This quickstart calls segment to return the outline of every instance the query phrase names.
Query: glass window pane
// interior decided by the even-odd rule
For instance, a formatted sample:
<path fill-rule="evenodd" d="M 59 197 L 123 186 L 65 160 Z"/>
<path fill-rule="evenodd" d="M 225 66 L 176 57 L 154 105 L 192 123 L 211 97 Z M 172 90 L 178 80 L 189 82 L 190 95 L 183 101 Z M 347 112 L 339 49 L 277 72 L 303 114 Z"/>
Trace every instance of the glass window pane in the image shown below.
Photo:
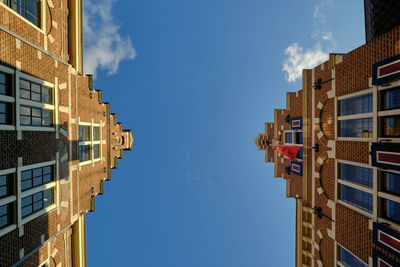
<path fill-rule="evenodd" d="M 52 188 L 50 189 L 49 189 L 43 192 L 44 194 L 43 200 L 44 206 L 45 207 L 49 206 L 49 205 L 53 204 L 53 188 Z"/>
<path fill-rule="evenodd" d="M 20 121 L 21 125 L 31 125 L 31 118 L 27 116 L 20 116 Z"/>
<path fill-rule="evenodd" d="M 21 79 L 20 79 L 19 83 L 20 89 L 24 89 L 29 91 L 30 89 L 30 83 L 28 81 Z"/>
<path fill-rule="evenodd" d="M 4 102 L 0 102 L 0 113 L 1 113 L 5 114 L 6 112 L 6 103 Z"/>
<path fill-rule="evenodd" d="M 343 163 L 339 163 L 340 175 L 340 179 L 344 180 L 370 188 L 374 187 L 373 186 L 373 169 L 371 168 L 361 167 Z"/>
<path fill-rule="evenodd" d="M 100 127 L 93 127 L 93 140 L 95 141 L 99 141 L 100 139 Z"/>
<path fill-rule="evenodd" d="M 42 88 L 42 102 L 45 103 L 52 104 L 52 88 L 44 86 Z"/>
<path fill-rule="evenodd" d="M 40 95 L 41 89 L 40 85 L 33 83 L 31 83 L 31 91 L 37 93 L 39 93 Z"/>
<path fill-rule="evenodd" d="M 400 136 L 400 116 L 391 116 L 389 117 L 383 117 L 381 118 L 382 122 L 382 136 L 385 137 L 396 137 Z"/>
<path fill-rule="evenodd" d="M 373 137 L 373 129 L 372 118 L 365 118 L 363 119 L 357 119 L 343 120 L 339 121 L 340 132 L 340 136 L 343 137 L 350 137 L 365 138 L 369 138 Z"/>
<path fill-rule="evenodd" d="M 6 74 L 4 73 L 0 73 L 0 83 L 2 84 L 6 84 Z"/>
<path fill-rule="evenodd" d="M 21 106 L 20 107 L 20 115 L 23 115 L 30 116 L 31 112 L 31 109 L 29 107 Z"/>
<path fill-rule="evenodd" d="M 400 196 L 400 175 L 398 174 L 387 172 L 383 172 L 382 175 L 382 190 L 385 192 L 391 193 Z"/>
<path fill-rule="evenodd" d="M 42 201 L 37 201 L 39 202 L 35 202 L 33 205 L 33 211 L 35 212 L 43 208 L 43 204 Z"/>
<path fill-rule="evenodd" d="M 292 143 L 292 132 L 286 132 L 285 135 L 285 143 Z"/>
<path fill-rule="evenodd" d="M 4 226 L 8 225 L 8 216 L 6 215 L 1 217 L 0 218 L 0 227 L 4 227 Z"/>
<path fill-rule="evenodd" d="M 400 109 L 400 87 L 395 87 L 397 88 L 382 91 L 382 104 L 383 110 L 398 109 Z"/>
<path fill-rule="evenodd" d="M 79 146 L 79 161 L 82 162 L 90 160 L 90 146 L 88 145 L 82 145 L 84 146 Z"/>
<path fill-rule="evenodd" d="M 30 91 L 25 90 L 21 89 L 19 90 L 20 94 L 20 98 L 29 99 L 30 99 Z"/>
<path fill-rule="evenodd" d="M 21 206 L 23 207 L 28 206 L 32 204 L 32 196 L 27 196 L 29 197 L 22 198 L 21 201 Z"/>
<path fill-rule="evenodd" d="M 0 186 L 0 198 L 8 196 L 7 190 L 7 186 Z"/>
<path fill-rule="evenodd" d="M 340 262 L 344 264 L 347 267 L 366 267 L 369 265 L 367 265 L 357 258 L 352 254 L 345 249 L 343 247 L 339 246 L 339 258 Z"/>
<path fill-rule="evenodd" d="M 33 117 L 32 120 L 32 125 L 35 126 L 41 126 L 41 120 L 42 122 L 41 118 Z"/>
<path fill-rule="evenodd" d="M 31 179 L 32 175 L 32 171 L 30 170 L 26 170 L 28 171 L 22 171 L 21 174 L 21 179 L 24 180 Z"/>
<path fill-rule="evenodd" d="M 43 174 L 50 174 L 52 170 L 52 166 L 45 166 L 47 167 L 43 167 Z"/>
<path fill-rule="evenodd" d="M 43 175 L 42 174 L 42 168 L 35 168 L 37 169 L 33 169 L 33 176 L 35 177 Z"/>
<path fill-rule="evenodd" d="M 4 84 L 0 84 L 0 94 L 5 95 L 7 95 L 6 85 Z"/>
<path fill-rule="evenodd" d="M 40 177 L 35 177 L 33 180 L 33 187 L 35 187 L 43 184 L 42 181 L 42 176 L 38 176 Z"/>
<path fill-rule="evenodd" d="M 395 222 L 400 223 L 400 203 L 399 203 L 386 199 L 383 198 L 381 201 L 382 201 L 382 216 Z"/>
<path fill-rule="evenodd" d="M 47 174 L 43 176 L 43 184 L 45 184 L 51 181 L 52 179 L 51 180 L 51 175 L 49 174 Z"/>
<path fill-rule="evenodd" d="M 22 218 L 23 218 L 31 214 L 32 212 L 32 206 L 30 205 L 28 206 L 27 206 L 23 208 L 22 209 L 22 213 L 21 211 Z"/>
<path fill-rule="evenodd" d="M 32 92 L 31 93 L 31 100 L 39 102 L 41 101 L 41 97 L 40 93 Z"/>
<path fill-rule="evenodd" d="M 7 214 L 7 205 L 4 205 L 0 207 L 0 216 L 3 216 Z"/>
<path fill-rule="evenodd" d="M 96 159 L 100 157 L 100 146 L 99 144 L 95 144 L 94 146 L 93 144 L 93 158 Z"/>
<path fill-rule="evenodd" d="M 372 213 L 373 209 L 373 195 L 363 191 L 341 184 L 340 183 L 339 193 L 339 197 L 341 200 L 346 202 L 352 205 L 368 212 Z"/>
<path fill-rule="evenodd" d="M 90 141 L 90 126 L 84 126 L 80 125 L 79 128 L 79 140 L 80 142 L 85 141 Z"/>
<path fill-rule="evenodd" d="M 36 201 L 42 200 L 42 192 L 37 192 L 39 193 L 35 193 L 33 196 L 33 202 L 38 202 Z"/>
<path fill-rule="evenodd" d="M 7 122 L 6 115 L 5 114 L 1 114 L 0 112 L 0 124 L 6 124 Z"/>
<path fill-rule="evenodd" d="M 41 117 L 41 109 L 39 108 L 31 108 L 32 112 L 32 116 L 35 117 Z"/>
<path fill-rule="evenodd" d="M 372 93 L 368 94 L 367 94 L 349 98 L 345 99 L 339 101 L 339 116 L 343 116 L 357 114 L 368 113 L 372 112 Z"/>
<path fill-rule="evenodd" d="M 3 186 L 7 184 L 7 175 L 4 175 L 0 176 L 0 186 Z"/>
<path fill-rule="evenodd" d="M 32 187 L 32 180 L 25 180 L 27 181 L 22 181 L 21 184 L 21 190 L 23 191 L 28 189 Z"/>
<path fill-rule="evenodd" d="M 303 133 L 301 132 L 296 132 L 296 144 L 303 144 Z"/>

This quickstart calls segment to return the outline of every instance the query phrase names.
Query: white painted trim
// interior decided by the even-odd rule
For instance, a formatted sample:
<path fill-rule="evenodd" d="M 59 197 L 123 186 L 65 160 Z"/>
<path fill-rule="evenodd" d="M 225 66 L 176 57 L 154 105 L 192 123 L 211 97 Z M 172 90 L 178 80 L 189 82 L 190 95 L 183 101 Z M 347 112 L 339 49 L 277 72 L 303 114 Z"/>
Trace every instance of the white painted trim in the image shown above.
<path fill-rule="evenodd" d="M 390 154 L 395 155 L 400 155 L 400 152 L 396 152 L 380 151 L 376 151 L 376 162 L 386 164 L 395 165 L 400 166 L 400 164 L 399 163 L 395 163 L 391 162 L 389 163 L 385 161 L 382 161 L 378 160 L 378 153 Z"/>
<path fill-rule="evenodd" d="M 0 125 L 0 130 L 8 131 L 12 131 L 15 130 L 15 126 L 11 125 Z"/>
<path fill-rule="evenodd" d="M 395 229 L 395 230 L 400 231 L 400 225 L 388 219 L 383 218 L 379 217 L 378 219 L 378 223 L 385 223 L 389 225 L 391 225 L 389 226 Z"/>
<path fill-rule="evenodd" d="M 16 224 L 12 224 L 1 230 L 0 231 L 0 237 L 16 229 L 17 228 Z"/>
<path fill-rule="evenodd" d="M 16 200 L 16 196 L 14 195 L 4 198 L 0 199 L 0 206 L 3 206 L 15 201 Z"/>
<path fill-rule="evenodd" d="M 379 117 L 386 116 L 399 115 L 400 113 L 400 109 L 393 109 L 389 110 L 379 111 L 378 114 Z"/>
<path fill-rule="evenodd" d="M 20 104 L 23 105 L 38 108 L 49 110 L 55 110 L 55 107 L 52 105 L 40 102 L 33 101 L 21 98 L 20 100 Z"/>
<path fill-rule="evenodd" d="M 386 192 L 383 192 L 379 191 L 378 193 L 378 197 L 380 198 L 384 198 L 390 200 L 394 202 L 400 203 L 400 197 L 398 196 L 396 196 Z"/>
<path fill-rule="evenodd" d="M 10 168 L 8 169 L 0 170 L 0 175 L 3 175 L 13 173 L 16 171 L 16 168 Z"/>
<path fill-rule="evenodd" d="M 26 197 L 51 188 L 55 187 L 56 183 L 55 181 L 49 183 L 36 187 L 35 187 L 26 191 L 21 192 L 20 196 L 21 198 L 25 198 Z M 55 191 L 54 193 L 56 193 Z"/>
<path fill-rule="evenodd" d="M 388 86 L 377 86 L 377 89 L 380 91 L 392 89 L 396 87 L 400 86 L 400 80 L 396 81 L 390 82 L 390 85 Z"/>
<path fill-rule="evenodd" d="M 39 0 L 41 1 L 40 8 L 40 18 L 39 18 L 41 26 L 39 27 L 31 22 L 26 18 L 21 15 L 10 7 L 9 7 L 1 2 L 0 3 L 1 7 L 2 6 L 10 12 L 17 16 L 18 18 L 22 20 L 29 25 L 33 27 L 38 31 L 44 35 L 45 35 L 45 31 L 44 27 L 46 24 L 46 15 L 47 13 L 45 7 L 45 3 L 43 0 Z"/>
<path fill-rule="evenodd" d="M 373 194 L 373 189 L 368 188 L 355 183 L 353 183 L 349 181 L 338 179 L 338 183 L 354 188 L 359 190 L 362 191 L 372 194 Z"/>
<path fill-rule="evenodd" d="M 12 103 L 16 102 L 15 101 L 14 97 L 9 96 L 5 95 L 1 95 L 0 93 L 0 101 Z"/>
<path fill-rule="evenodd" d="M 37 168 L 44 167 L 52 165 L 55 165 L 56 163 L 56 161 L 54 160 L 46 162 L 44 162 L 30 165 L 26 165 L 18 168 L 19 171 L 21 171 Z"/>
<path fill-rule="evenodd" d="M 49 87 L 54 88 L 54 84 L 40 79 L 34 76 L 32 76 L 30 75 L 17 70 L 16 73 L 20 74 L 19 75 L 20 80 L 21 78 L 35 83 Z"/>
<path fill-rule="evenodd" d="M 374 140 L 374 138 L 366 137 L 365 138 L 359 137 L 338 137 L 337 140 L 340 141 L 346 141 L 363 142 L 373 142 Z"/>
<path fill-rule="evenodd" d="M 338 101 L 354 97 L 366 94 L 373 93 L 373 91 L 377 88 L 371 87 L 373 88 L 367 88 L 369 89 L 362 90 L 352 93 L 336 97 Z"/>
<path fill-rule="evenodd" d="M 343 160 L 338 159 L 337 162 L 338 163 L 342 163 L 351 165 L 367 168 L 373 169 L 372 168 L 370 165 L 364 163 L 356 162 L 351 161 Z M 336 165 L 338 166 L 340 164 Z"/>
<path fill-rule="evenodd" d="M 378 218 L 378 170 L 377 168 L 373 168 L 373 221 L 376 222 Z"/>
<path fill-rule="evenodd" d="M 26 131 L 40 131 L 51 132 L 55 132 L 55 128 L 53 127 L 48 127 L 42 126 L 44 127 L 36 126 L 21 126 L 20 125 L 19 130 Z"/>
<path fill-rule="evenodd" d="M 366 118 L 373 117 L 373 112 L 369 112 L 371 113 L 362 113 L 349 115 L 343 116 L 338 116 L 337 118 L 339 121 L 344 120 L 350 120 Z"/>
<path fill-rule="evenodd" d="M 389 234 L 381 231 L 382 230 L 378 230 L 378 239 L 381 243 L 382 241 L 380 239 L 379 232 L 381 232 L 386 235 L 390 236 L 391 238 L 396 240 L 399 241 L 400 241 L 400 240 Z M 385 242 L 383 242 L 384 244 L 392 249 L 398 253 L 400 253 L 400 251 L 397 249 L 391 246 Z"/>

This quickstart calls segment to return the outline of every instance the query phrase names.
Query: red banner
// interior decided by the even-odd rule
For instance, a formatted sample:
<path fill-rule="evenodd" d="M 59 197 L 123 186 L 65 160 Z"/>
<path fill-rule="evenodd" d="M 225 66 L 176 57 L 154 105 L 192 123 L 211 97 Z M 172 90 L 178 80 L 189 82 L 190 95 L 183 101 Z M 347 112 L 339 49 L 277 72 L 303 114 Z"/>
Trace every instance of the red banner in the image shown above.
<path fill-rule="evenodd" d="M 301 146 L 272 146 L 271 144 L 271 147 L 275 150 L 276 150 L 281 154 L 287 157 L 291 160 L 294 161 L 296 158 L 298 151 L 303 147 Z"/>

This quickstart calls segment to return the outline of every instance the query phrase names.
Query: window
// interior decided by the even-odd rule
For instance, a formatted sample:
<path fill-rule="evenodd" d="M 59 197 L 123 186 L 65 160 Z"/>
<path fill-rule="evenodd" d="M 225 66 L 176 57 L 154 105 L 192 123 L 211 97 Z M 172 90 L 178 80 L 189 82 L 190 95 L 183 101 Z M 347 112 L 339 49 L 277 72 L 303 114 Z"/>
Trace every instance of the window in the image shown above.
<path fill-rule="evenodd" d="M 352 138 L 373 138 L 373 120 L 372 116 L 373 108 L 373 94 L 371 93 L 361 95 L 340 99 L 338 103 L 338 120 L 339 132 L 338 130 L 339 137 Z"/>
<path fill-rule="evenodd" d="M 380 137 L 395 137 L 400 138 L 400 87 L 393 87 L 388 89 L 386 88 L 379 90 L 380 96 L 380 105 L 378 115 L 379 115 L 380 129 Z"/>
<path fill-rule="evenodd" d="M 0 170 L 0 202 L 2 203 L 0 206 L 0 236 L 16 228 L 15 223 L 15 218 L 14 214 L 16 200 L 15 191 L 14 192 L 15 187 L 14 185 L 15 181 L 14 177 L 15 169 L 16 168 L 5 170 Z"/>
<path fill-rule="evenodd" d="M 372 192 L 373 182 L 373 169 L 368 167 L 358 166 L 346 163 L 340 162 L 338 168 L 339 168 L 338 175 L 339 173 L 338 182 L 338 198 L 342 203 L 351 205 L 351 206 L 369 213 L 373 213 L 373 196 Z"/>
<path fill-rule="evenodd" d="M 347 98 L 339 101 L 339 116 L 344 116 L 358 114 L 367 113 L 371 113 L 373 109 L 373 95 L 374 94 L 371 93 L 363 95 Z"/>
<path fill-rule="evenodd" d="M 293 140 L 292 135 L 293 137 L 293 133 L 291 132 L 285 132 L 285 143 L 287 143 L 292 144 Z"/>
<path fill-rule="evenodd" d="M 19 167 L 18 176 L 19 184 L 20 182 L 19 192 L 17 192 L 20 203 L 18 213 L 18 224 L 23 224 L 47 212 L 55 207 L 55 188 L 56 184 L 55 180 L 55 167 L 54 162 L 43 163 L 27 166 Z"/>
<path fill-rule="evenodd" d="M 30 126 L 49 127 L 53 126 L 53 109 L 54 111 L 52 92 L 53 89 L 43 83 L 29 81 L 26 79 L 21 78 L 19 81 L 19 96 L 21 100 L 21 104 L 19 108 L 20 118 L 20 124 L 23 126 Z"/>
<path fill-rule="evenodd" d="M 12 77 L 11 75 L 4 72 L 0 72 L 0 125 L 10 125 L 13 123 L 12 118 L 12 109 L 13 105 L 12 90 L 11 83 Z"/>
<path fill-rule="evenodd" d="M 302 131 L 295 131 L 291 130 L 293 131 L 285 131 L 285 144 L 303 144 L 303 136 Z"/>
<path fill-rule="evenodd" d="M 340 264 L 341 262 L 341 266 L 352 267 L 368 267 L 368 265 L 363 262 L 347 250 L 341 246 L 339 244 L 339 249 L 338 247 L 339 253 L 338 257 Z"/>
<path fill-rule="evenodd" d="M 38 27 L 40 27 L 41 5 L 41 1 L 39 0 L 0 0 L 0 2 L 1 2 L 8 6 L 19 14 Z"/>
<path fill-rule="evenodd" d="M 79 143 L 78 154 L 79 160 L 82 164 L 83 162 L 88 163 L 100 160 L 101 150 L 100 139 L 101 141 L 101 129 L 100 125 L 96 124 L 84 123 L 79 124 Z"/>
<path fill-rule="evenodd" d="M 379 172 L 380 183 L 379 192 L 378 191 L 379 202 L 378 202 L 380 209 L 380 217 L 387 219 L 392 222 L 394 222 L 400 225 L 400 174 L 392 172 L 384 171 Z"/>
<path fill-rule="evenodd" d="M 45 190 L 28 196 L 21 199 L 21 214 L 22 218 L 26 218 L 26 217 L 47 207 L 54 203 L 53 199 L 55 198 L 53 196 L 54 192 L 53 187 L 49 189 Z"/>

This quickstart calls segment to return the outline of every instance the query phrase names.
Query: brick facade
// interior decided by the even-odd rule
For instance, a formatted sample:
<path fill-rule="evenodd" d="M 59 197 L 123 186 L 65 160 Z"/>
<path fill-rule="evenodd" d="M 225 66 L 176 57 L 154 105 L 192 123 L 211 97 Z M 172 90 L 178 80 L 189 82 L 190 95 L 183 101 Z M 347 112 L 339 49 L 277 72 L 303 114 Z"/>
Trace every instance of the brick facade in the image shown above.
<path fill-rule="evenodd" d="M 382 169 L 372 156 L 374 152 L 373 147 L 380 142 L 399 143 L 397 138 L 384 138 L 382 129 L 384 125 L 380 117 L 398 115 L 398 110 L 381 112 L 384 90 L 394 90 L 400 86 L 400 81 L 395 70 L 391 80 L 384 84 L 373 84 L 375 64 L 390 64 L 399 58 L 400 50 L 400 27 L 396 27 L 347 54 L 331 54 L 329 60 L 312 69 L 303 71 L 303 88 L 299 91 L 286 94 L 286 110 L 275 110 L 274 122 L 265 125 L 273 125 L 275 135 L 271 136 L 269 128 L 255 139 L 255 143 L 259 150 L 266 150 L 265 162 L 275 162 L 275 176 L 284 178 L 288 184 L 286 196 L 296 199 L 297 211 L 296 245 L 296 262 L 296 266 L 337 266 L 338 262 L 345 261 L 343 249 L 368 266 L 375 266 L 380 259 L 385 259 L 390 266 L 397 266 L 400 262 L 400 252 L 387 247 L 376 235 L 383 233 L 397 239 L 400 235 L 400 223 L 393 218 L 399 215 L 397 210 L 388 217 L 381 201 L 386 198 L 398 203 L 399 199 L 382 191 Z M 303 175 L 286 172 L 291 163 L 289 159 L 261 143 L 265 142 L 275 145 L 285 145 L 285 131 L 290 130 L 290 122 L 297 117 L 303 117 L 303 161 L 297 160 L 303 165 Z M 372 106 L 368 112 L 357 114 L 347 117 L 339 112 L 341 101 L 366 94 L 371 94 Z M 364 170 L 369 170 L 369 174 L 352 174 L 351 179 L 364 179 L 364 175 L 371 175 L 370 187 L 361 186 L 354 181 L 341 176 L 340 164 L 347 164 Z M 340 130 L 342 121 L 362 119 L 371 118 L 371 129 L 366 127 L 354 137 Z M 398 167 L 388 164 L 384 170 L 397 175 Z M 391 155 L 400 152 L 389 145 Z M 387 131 L 395 132 L 398 126 L 395 125 Z M 345 192 L 345 188 L 352 188 L 352 193 Z M 318 89 L 318 79 L 323 83 Z M 347 131 L 357 131 L 354 126 Z M 368 200 L 362 199 L 361 191 Z"/>
<path fill-rule="evenodd" d="M 89 211 L 94 211 L 94 196 L 103 193 L 104 181 L 111 180 L 111 169 L 117 167 L 117 158 L 122 158 L 123 150 L 131 150 L 133 140 L 131 130 L 123 130 L 122 124 L 118 122 L 115 114 L 110 113 L 110 103 L 103 102 L 101 91 L 93 89 L 91 76 L 82 74 L 79 66 L 69 61 L 71 57 L 79 58 L 71 48 L 71 36 L 80 33 L 75 31 L 70 18 L 81 14 L 72 14 L 71 5 L 81 6 L 79 0 L 42 1 L 41 27 L 37 27 L 7 6 L 0 4 L 0 71 L 9 71 L 12 78 L 10 85 L 11 93 L 7 96 L 0 95 L 0 101 L 11 101 L 10 123 L 5 126 L 0 125 L 0 177 L 5 172 L 12 176 L 8 195 L 0 198 L 0 202 L 10 206 L 8 213 L 9 222 L 0 228 L 0 266 L 10 266 L 14 264 L 21 266 L 38 266 L 45 262 L 49 266 L 86 266 L 85 251 L 76 247 L 81 242 L 85 242 L 85 237 L 77 237 L 81 231 L 85 234 L 84 216 Z M 53 116 L 51 126 L 30 130 L 29 126 L 22 126 L 19 115 L 21 105 L 31 104 L 43 110 L 48 109 L 42 103 L 36 104 L 20 98 L 19 77 L 24 77 L 33 82 L 44 82 L 51 84 L 53 100 L 51 106 Z M 21 215 L 21 199 L 27 196 L 29 191 L 35 193 L 50 187 L 49 183 L 24 192 L 21 188 L 21 171 L 37 168 L 42 162 L 53 167 L 52 188 L 53 192 L 50 209 L 45 212 L 41 209 L 26 217 Z M 83 145 L 79 137 L 79 127 L 82 123 L 89 126 L 91 136 L 96 126 L 100 129 L 99 140 L 89 146 L 89 161 L 80 162 L 78 149 Z M 93 148 L 99 143 L 98 157 Z M 78 40 L 77 45 L 81 48 L 81 44 Z M 43 203 L 49 199 L 44 197 Z M 77 29 L 82 26 L 78 24 Z"/>

